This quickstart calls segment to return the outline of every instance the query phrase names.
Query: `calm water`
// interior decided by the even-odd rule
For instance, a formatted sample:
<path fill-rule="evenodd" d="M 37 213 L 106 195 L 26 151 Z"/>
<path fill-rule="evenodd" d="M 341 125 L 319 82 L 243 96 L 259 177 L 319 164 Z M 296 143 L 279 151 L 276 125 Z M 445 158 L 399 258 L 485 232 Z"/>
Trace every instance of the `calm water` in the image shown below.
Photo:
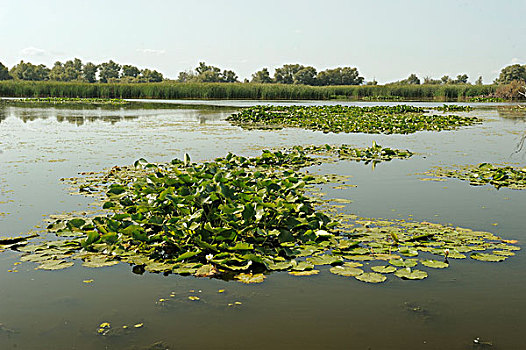
<path fill-rule="evenodd" d="M 526 301 L 526 259 L 522 250 L 505 262 L 497 264 L 468 260 L 454 260 L 448 269 L 430 271 L 430 277 L 422 281 L 404 281 L 394 277 L 379 286 L 333 275 L 325 267 L 317 277 L 294 277 L 284 273 L 273 273 L 259 286 L 210 279 L 152 274 L 136 275 L 126 263 L 98 270 L 76 266 L 62 271 L 35 271 L 36 264 L 26 263 L 14 266 L 21 253 L 6 250 L 0 254 L 0 349 L 147 349 L 158 341 L 172 349 L 472 349 L 475 337 L 493 343 L 492 349 L 525 349 Z M 346 211 L 367 217 L 398 218 L 445 223 L 493 232 L 507 239 L 518 239 L 522 248 L 526 238 L 526 191 L 477 187 L 453 179 L 445 182 L 422 182 L 416 174 L 435 166 L 489 162 L 526 164 L 526 150 L 513 154 L 526 127 L 526 117 L 499 114 L 495 105 L 469 112 L 484 119 L 484 124 L 451 132 L 422 132 L 409 135 L 324 134 L 319 132 L 291 129 L 276 131 L 244 131 L 223 121 L 231 110 L 172 109 L 146 110 L 76 110 L 45 108 L 0 108 L 0 236 L 10 236 L 26 232 L 41 224 L 43 215 L 89 209 L 92 199 L 69 195 L 66 186 L 58 179 L 117 165 L 127 165 L 142 157 L 154 162 L 169 161 L 188 152 L 197 161 L 233 153 L 255 156 L 261 148 L 303 144 L 346 143 L 361 147 L 370 146 L 373 140 L 384 146 L 409 149 L 419 153 L 409 160 L 381 163 L 373 170 L 370 165 L 347 162 L 325 165 L 315 171 L 353 175 L 349 182 L 359 187 L 343 190 L 323 189 L 327 196 L 352 199 Z M 95 334 L 101 322 L 110 322 L 114 328 L 142 323 L 144 327 L 105 337 Z M 246 101 L 207 102 L 235 106 L 254 104 Z M 201 297 L 199 302 L 187 300 L 189 294 Z M 159 298 L 170 300 L 159 304 Z M 7 272 L 15 267 L 19 272 Z"/>

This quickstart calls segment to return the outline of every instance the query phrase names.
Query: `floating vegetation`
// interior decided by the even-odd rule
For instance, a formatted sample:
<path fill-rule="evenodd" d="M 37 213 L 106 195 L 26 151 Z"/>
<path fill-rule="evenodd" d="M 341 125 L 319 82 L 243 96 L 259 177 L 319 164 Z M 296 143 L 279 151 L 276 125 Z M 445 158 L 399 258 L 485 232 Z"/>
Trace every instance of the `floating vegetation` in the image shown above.
<path fill-rule="evenodd" d="M 45 105 L 88 105 L 92 106 L 109 105 L 121 106 L 130 104 L 131 103 L 122 99 L 111 98 L 77 98 L 55 97 L 43 97 L 41 98 L 30 98 L 18 99 L 6 100 L 5 102 L 9 104 L 22 104 Z"/>
<path fill-rule="evenodd" d="M 340 160 L 370 161 L 377 162 L 410 157 L 412 152 L 384 148 L 374 143 L 372 147 L 359 149 L 348 146 L 310 146 L 263 152 L 260 156 L 249 158 L 229 154 L 225 157 L 202 163 L 192 163 L 188 154 L 167 164 L 152 164 L 141 158 L 131 167 L 114 167 L 108 173 L 97 174 L 76 183 L 81 188 L 90 187 L 88 194 L 102 197 L 104 214 L 79 217 L 59 217 L 48 225 L 48 231 L 55 233 L 60 240 L 22 246 L 17 249 L 26 253 L 20 260 L 38 263 L 38 269 L 56 270 L 72 266 L 75 260 L 82 260 L 85 267 L 106 267 L 122 262 L 134 265 L 134 271 L 166 273 L 235 279 L 244 283 L 262 283 L 268 271 L 287 271 L 296 277 L 317 274 L 316 266 L 330 265 L 332 273 L 370 283 L 384 282 L 388 273 L 404 279 L 421 279 L 424 274 L 413 268 L 419 264 L 424 267 L 443 268 L 448 266 L 448 259 L 472 258 L 484 261 L 503 261 L 519 248 L 490 233 L 429 223 L 360 219 L 355 216 L 338 213 L 332 200 L 324 200 L 305 194 L 319 183 L 342 181 L 342 177 L 299 173 L 301 167 Z M 366 271 L 360 261 L 368 261 L 372 272 Z"/>
<path fill-rule="evenodd" d="M 489 97 L 479 96 L 477 97 L 473 97 L 468 99 L 468 102 L 489 103 L 506 102 L 506 100 L 501 98 L 495 97 Z"/>
<path fill-rule="evenodd" d="M 423 175 L 431 175 L 440 178 L 457 178 L 461 180 L 468 181 L 473 186 L 478 186 L 490 184 L 497 188 L 505 187 L 513 189 L 526 189 L 526 167 L 522 168 L 517 168 L 509 166 L 500 166 L 487 163 L 483 163 L 476 165 L 471 165 L 460 167 L 455 169 L 439 168 L 438 167 L 422 174 Z"/>
<path fill-rule="evenodd" d="M 444 112 L 459 112 L 457 111 L 464 112 L 468 112 L 472 110 L 473 110 L 473 108 L 469 106 L 452 105 L 448 105 L 444 104 L 443 106 L 434 107 L 433 109 Z"/>
<path fill-rule="evenodd" d="M 453 130 L 463 126 L 467 126 L 479 123 L 480 119 L 473 117 L 450 115 L 429 115 L 424 108 L 402 105 L 395 106 L 351 107 L 337 105 L 335 106 L 256 106 L 244 109 L 227 118 L 232 124 L 248 129 L 261 129 L 291 127 L 328 132 L 363 133 L 406 134 L 421 131 L 430 131 Z"/>
<path fill-rule="evenodd" d="M 362 97 L 362 100 L 367 101 L 401 101 L 405 99 L 399 96 L 379 95 L 376 96 L 366 96 Z"/>

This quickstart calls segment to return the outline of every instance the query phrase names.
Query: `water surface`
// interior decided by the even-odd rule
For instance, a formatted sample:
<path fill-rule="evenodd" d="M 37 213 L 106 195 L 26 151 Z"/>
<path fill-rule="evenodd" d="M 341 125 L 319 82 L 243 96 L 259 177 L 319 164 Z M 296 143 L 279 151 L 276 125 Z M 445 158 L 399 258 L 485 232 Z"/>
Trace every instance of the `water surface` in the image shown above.
<path fill-rule="evenodd" d="M 371 285 L 331 274 L 325 267 L 314 277 L 294 277 L 284 273 L 271 273 L 263 284 L 253 285 L 210 279 L 154 274 L 135 275 L 127 263 L 100 269 L 88 269 L 79 265 L 60 271 L 35 271 L 36 264 L 28 263 L 14 266 L 20 256 L 19 252 L 7 251 L 0 254 L 0 345 L 4 349 L 144 349 L 158 341 L 173 349 L 268 349 L 472 349 L 474 338 L 490 341 L 495 349 L 526 349 L 522 330 L 526 322 L 526 260 L 522 251 L 505 262 L 497 264 L 468 260 L 454 260 L 448 269 L 430 271 L 430 277 L 422 281 L 404 281 L 391 276 L 385 284 Z M 497 112 L 496 106 L 489 105 L 469 113 L 484 118 L 484 123 L 456 131 L 424 132 L 408 135 L 335 134 L 293 129 L 273 131 L 243 130 L 224 121 L 230 110 L 191 109 L 71 109 L 6 107 L 0 111 L 0 236 L 10 236 L 29 231 L 42 223 L 43 215 L 89 209 L 93 199 L 70 195 L 61 178 L 76 176 L 79 172 L 98 171 L 116 165 L 127 165 L 142 157 L 154 162 L 168 161 L 188 153 L 197 161 L 222 156 L 229 152 L 254 156 L 263 148 L 311 144 L 350 144 L 360 147 L 370 146 L 373 140 L 386 147 L 409 149 L 417 154 L 408 160 L 395 160 L 372 167 L 363 163 L 341 162 L 309 170 L 353 176 L 348 181 L 357 188 L 334 190 L 330 185 L 322 189 L 328 196 L 353 200 L 344 210 L 362 216 L 437 222 L 493 232 L 507 239 L 518 239 L 521 247 L 526 239 L 526 191 L 471 186 L 454 178 L 444 182 L 422 182 L 416 174 L 435 166 L 465 165 L 486 162 L 526 164 L 525 151 L 514 153 L 521 136 L 526 130 L 526 117 Z M 112 337 L 96 335 L 97 325 L 108 321 L 115 327 L 144 323 L 144 327 Z M 247 101 L 215 101 L 206 103 L 235 106 L 262 103 Z M 188 295 L 200 295 L 199 303 L 188 300 Z M 301 102 L 305 104 L 321 104 L 325 102 Z M 431 103 L 414 104 L 425 106 L 435 105 Z M 160 297 L 169 301 L 159 304 Z M 241 305 L 228 306 L 236 301 Z"/>

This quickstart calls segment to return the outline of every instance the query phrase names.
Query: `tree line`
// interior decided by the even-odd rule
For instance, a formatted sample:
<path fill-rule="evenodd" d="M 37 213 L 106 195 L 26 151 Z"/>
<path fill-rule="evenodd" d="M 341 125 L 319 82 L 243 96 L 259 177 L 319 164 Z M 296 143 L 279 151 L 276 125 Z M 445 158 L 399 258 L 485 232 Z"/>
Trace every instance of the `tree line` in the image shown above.
<path fill-rule="evenodd" d="M 100 83 L 141 83 L 166 81 L 163 75 L 156 70 L 142 69 L 132 65 L 121 65 L 111 60 L 97 65 L 91 62 L 83 63 L 80 59 L 76 58 L 63 63 L 58 60 L 51 69 L 42 64 L 38 65 L 22 61 L 9 69 L 0 62 L 0 80 L 52 81 Z M 339 67 L 325 70 L 318 72 L 315 67 L 298 64 L 286 64 L 276 69 L 272 77 L 267 67 L 252 74 L 251 79 L 245 79 L 244 83 L 272 84 L 289 84 L 319 86 L 368 85 L 378 85 L 375 80 L 367 82 L 359 74 L 357 68 L 351 67 Z M 224 70 L 201 61 L 194 70 L 180 72 L 176 82 L 189 83 L 233 83 L 240 82 L 237 74 L 231 70 Z M 424 77 L 422 81 L 416 74 L 411 74 L 408 78 L 390 83 L 385 85 L 454 85 L 469 84 L 467 74 L 460 74 L 453 78 L 445 75 L 438 79 Z M 507 84 L 524 85 L 526 81 L 526 65 L 515 64 L 503 68 L 498 78 L 494 80 L 494 84 L 502 85 Z M 477 85 L 483 85 L 482 75 L 473 83 Z"/>
<path fill-rule="evenodd" d="M 22 61 L 9 69 L 0 62 L 0 80 L 9 80 L 11 79 L 29 81 L 50 81 L 73 82 L 80 82 L 93 83 L 97 82 L 106 83 L 114 83 L 118 82 L 131 83 L 162 82 L 164 78 L 162 74 L 155 70 L 145 69 L 141 69 L 132 65 L 121 65 L 111 60 L 97 65 L 91 62 L 83 63 L 80 59 L 76 58 L 63 63 L 59 61 L 55 62 L 51 69 L 42 64 L 38 65 Z"/>

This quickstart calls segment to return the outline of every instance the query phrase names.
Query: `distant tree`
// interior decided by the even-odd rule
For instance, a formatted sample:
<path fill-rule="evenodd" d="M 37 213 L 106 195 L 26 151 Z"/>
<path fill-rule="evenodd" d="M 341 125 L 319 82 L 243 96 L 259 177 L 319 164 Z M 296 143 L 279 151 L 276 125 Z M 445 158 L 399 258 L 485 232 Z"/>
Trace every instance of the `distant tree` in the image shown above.
<path fill-rule="evenodd" d="M 195 69 L 195 71 L 190 71 L 180 72 L 177 80 L 180 82 L 197 82 L 220 83 L 238 82 L 238 77 L 234 71 L 230 70 L 225 70 L 221 71 L 221 69 L 214 66 L 208 65 L 204 62 L 199 62 L 199 65 Z"/>
<path fill-rule="evenodd" d="M 263 69 L 252 74 L 252 78 L 251 82 L 254 83 L 272 83 L 272 79 L 270 76 L 270 74 L 267 68 L 263 68 Z"/>
<path fill-rule="evenodd" d="M 98 68 L 98 66 L 90 62 L 87 62 L 82 68 L 82 76 L 84 80 L 90 83 L 92 83 L 96 82 L 96 76 Z"/>
<path fill-rule="evenodd" d="M 120 77 L 120 75 L 121 65 L 117 64 L 111 60 L 110 61 L 105 63 L 101 63 L 98 68 L 99 68 L 99 76 L 100 82 L 104 83 L 108 82 L 111 78 L 113 82 L 114 81 Z"/>
<path fill-rule="evenodd" d="M 65 81 L 77 81 L 82 80 L 82 62 L 80 59 L 76 58 L 73 60 L 69 60 L 64 63 L 64 67 Z"/>
<path fill-rule="evenodd" d="M 129 77 L 136 78 L 141 74 L 141 70 L 138 68 L 134 66 L 130 65 L 123 65 L 122 68 L 122 77 Z"/>
<path fill-rule="evenodd" d="M 408 84 L 412 85 L 416 85 L 420 84 L 420 79 L 415 75 L 417 74 L 412 74 L 404 81 Z"/>
<path fill-rule="evenodd" d="M 468 78 L 469 78 L 467 74 L 459 74 L 454 82 L 456 84 L 466 84 L 468 82 Z"/>
<path fill-rule="evenodd" d="M 148 82 L 162 82 L 163 80 L 163 75 L 155 70 L 144 69 L 140 72 L 140 76 L 139 79 Z"/>
<path fill-rule="evenodd" d="M 179 73 L 177 81 L 180 82 L 188 82 L 195 81 L 196 75 L 194 72 L 195 71 L 187 70 L 189 71 L 184 71 Z"/>
<path fill-rule="evenodd" d="M 0 80 L 8 80 L 13 78 L 9 75 L 9 71 L 7 67 L 5 66 L 0 62 Z"/>
<path fill-rule="evenodd" d="M 475 84 L 478 85 L 483 85 L 483 78 L 482 76 L 478 76 L 480 77 L 476 80 Z"/>
<path fill-rule="evenodd" d="M 310 85 L 314 85 L 316 84 L 316 80 L 317 72 L 315 68 L 310 66 L 307 66 L 302 68 L 296 72 L 293 76 L 293 83 L 296 84 Z"/>
<path fill-rule="evenodd" d="M 274 76 L 274 80 L 276 83 L 289 84 L 293 84 L 294 82 L 294 75 L 302 69 L 305 68 L 303 65 L 297 64 L 287 64 L 282 67 L 276 69 Z"/>
<path fill-rule="evenodd" d="M 448 84 L 452 83 L 452 79 L 447 75 L 445 75 L 441 78 L 442 84 Z"/>
<path fill-rule="evenodd" d="M 365 83 L 365 85 L 372 86 L 378 85 L 378 82 L 374 79 L 371 81 L 369 81 Z"/>
<path fill-rule="evenodd" d="M 515 80 L 520 81 L 526 81 L 526 65 L 515 64 L 506 67 L 502 69 L 499 76 L 495 81 L 495 83 L 500 84 L 508 84 Z"/>
<path fill-rule="evenodd" d="M 212 69 L 214 70 L 208 70 L 204 71 L 196 76 L 195 81 L 200 82 L 211 83 L 215 83 L 222 82 L 222 77 L 220 71 L 218 70 Z"/>
<path fill-rule="evenodd" d="M 428 76 L 427 75 L 424 79 L 424 80 L 423 84 L 436 85 L 438 85 L 442 83 L 443 82 L 439 79 L 434 79 Z"/>
<path fill-rule="evenodd" d="M 363 84 L 364 78 L 359 76 L 358 70 L 356 68 L 348 67 L 329 69 L 319 72 L 316 79 L 318 85 L 328 86 L 329 85 L 358 85 Z"/>
<path fill-rule="evenodd" d="M 230 70 L 223 70 L 222 75 L 222 81 L 228 83 L 238 82 L 238 77 L 234 71 Z"/>
<path fill-rule="evenodd" d="M 20 80 L 39 81 L 48 80 L 49 76 L 50 69 L 45 66 L 46 65 L 41 64 L 37 66 L 30 63 L 25 63 L 24 61 L 20 61 L 20 63 L 11 68 L 10 72 L 9 72 L 11 76 L 15 79 Z"/>
<path fill-rule="evenodd" d="M 49 80 L 58 81 L 66 81 L 65 78 L 65 71 L 63 63 L 59 61 L 56 61 L 50 71 L 49 76 Z"/>
<path fill-rule="evenodd" d="M 342 67 L 341 70 L 342 81 L 342 85 L 359 85 L 363 83 L 364 78 L 359 76 L 358 70 L 356 68 L 346 67 Z"/>

